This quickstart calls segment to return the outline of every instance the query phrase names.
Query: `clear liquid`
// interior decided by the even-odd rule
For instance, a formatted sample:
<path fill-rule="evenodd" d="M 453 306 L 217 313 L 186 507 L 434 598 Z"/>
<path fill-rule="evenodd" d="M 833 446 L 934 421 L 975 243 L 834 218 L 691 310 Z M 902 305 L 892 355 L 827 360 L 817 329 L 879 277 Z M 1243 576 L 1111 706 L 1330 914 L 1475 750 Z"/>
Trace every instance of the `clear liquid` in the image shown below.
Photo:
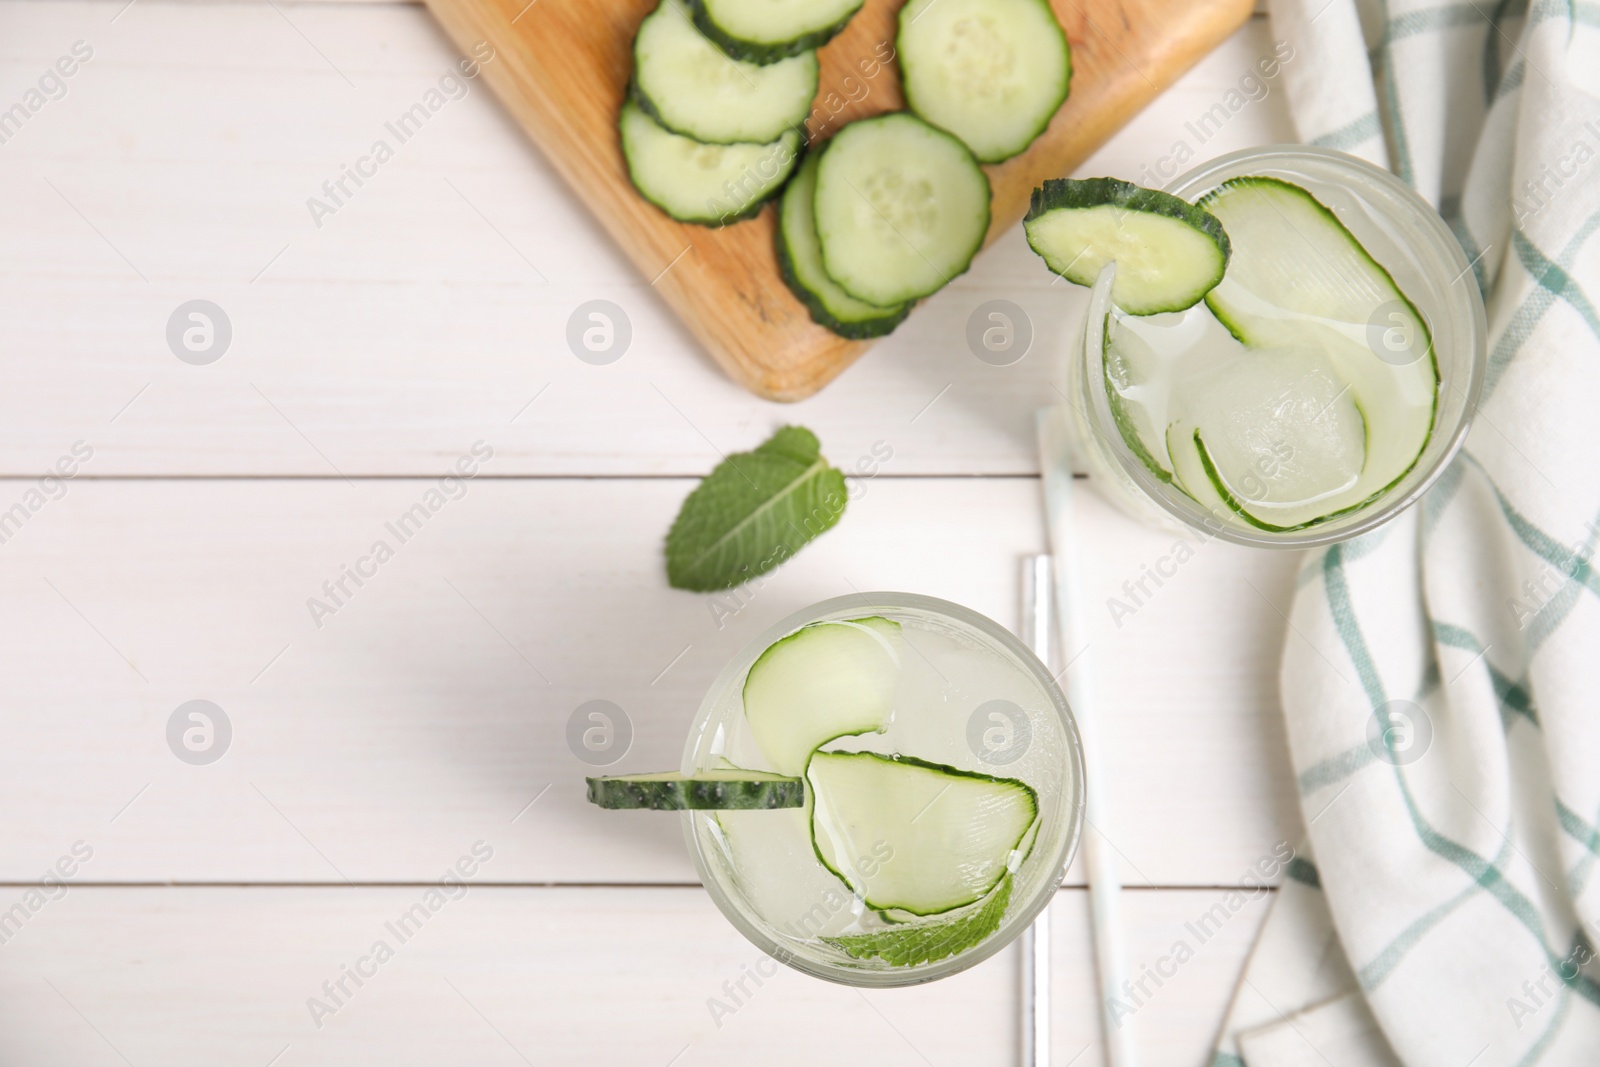
<path fill-rule="evenodd" d="M 1240 506 L 1266 521 L 1289 525 L 1362 501 L 1393 479 L 1362 487 L 1362 473 L 1377 468 L 1401 472 L 1422 448 L 1368 455 L 1369 445 L 1393 445 L 1393 435 L 1371 432 L 1339 353 L 1331 354 L 1313 345 L 1248 348 L 1235 339 L 1203 302 L 1186 311 L 1138 318 L 1115 314 L 1110 322 L 1105 388 L 1113 391 L 1123 417 L 1119 425 L 1125 442 L 1134 437 L 1154 468 L 1205 507 L 1233 512 Z M 1192 435 L 1202 426 L 1214 472 L 1196 466 Z M 1432 396 L 1418 395 L 1400 417 L 1428 420 Z M 1376 413 L 1394 419 L 1393 410 Z"/>
<path fill-rule="evenodd" d="M 966 770 L 1023 781 L 1039 795 L 1039 821 L 1013 856 L 1012 910 L 1035 898 L 1040 883 L 1060 876 L 1051 864 L 1064 834 L 1074 834 L 1080 795 L 1074 739 L 1063 724 L 1054 693 L 1008 649 L 954 619 L 922 611 L 877 609 L 871 612 L 900 622 L 904 644 L 892 718 L 886 731 L 844 738 L 824 746 L 824 750 L 912 756 Z M 783 951 L 865 970 L 891 967 L 880 960 L 855 960 L 819 939 L 882 930 L 891 924 L 852 893 L 847 884 L 821 864 L 813 848 L 808 808 L 767 811 L 698 812 L 691 815 L 708 871 Z M 769 769 L 747 726 L 742 708 L 743 675 L 713 704 L 694 757 L 701 768 L 730 764 L 751 769 Z M 986 734 L 974 745 L 969 738 L 974 712 L 1001 700 L 1026 719 L 1020 731 L 1007 716 L 978 715 Z M 979 753 L 1006 761 L 989 763 Z M 849 857 L 863 864 L 873 857 Z"/>

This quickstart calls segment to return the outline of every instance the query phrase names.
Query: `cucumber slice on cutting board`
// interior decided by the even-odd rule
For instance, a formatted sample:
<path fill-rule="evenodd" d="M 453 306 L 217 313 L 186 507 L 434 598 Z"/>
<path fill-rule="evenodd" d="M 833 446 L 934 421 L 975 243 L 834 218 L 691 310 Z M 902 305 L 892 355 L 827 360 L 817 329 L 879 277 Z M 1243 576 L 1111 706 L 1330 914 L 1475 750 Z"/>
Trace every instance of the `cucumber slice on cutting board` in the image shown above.
<path fill-rule="evenodd" d="M 900 10 L 897 47 L 907 105 L 927 121 L 958 136 L 981 162 L 996 163 L 1022 152 L 1044 130 L 1068 94 L 1071 68 L 1069 41 L 1046 0 L 912 0 Z"/>
<path fill-rule="evenodd" d="M 892 306 L 929 295 L 966 270 L 986 234 L 990 219 L 990 190 L 986 176 L 968 149 L 957 139 L 908 112 L 896 112 L 848 124 L 825 148 L 819 165 L 814 196 L 815 222 L 826 272 L 855 298 L 881 306 Z"/>
<path fill-rule="evenodd" d="M 1241 514 L 1267 529 L 1294 529 L 1358 506 L 1393 487 L 1414 468 L 1432 436 L 1440 378 L 1430 332 L 1420 312 L 1338 218 L 1306 190 L 1275 178 L 1245 177 L 1225 183 L 1200 201 L 1225 225 L 1236 249 L 1225 278 L 1205 299 L 1213 313 L 1240 341 L 1255 348 L 1317 349 L 1328 356 L 1335 378 L 1348 385 L 1350 396 L 1365 421 L 1365 463 L 1356 486 L 1328 503 L 1325 514 L 1265 518 L 1249 508 Z"/>
<path fill-rule="evenodd" d="M 788 286 L 808 309 L 814 321 L 841 336 L 853 339 L 865 339 L 887 334 L 907 317 L 914 303 L 908 302 L 892 307 L 882 307 L 856 299 L 831 279 L 824 268 L 814 222 L 813 203 L 816 173 L 820 156 L 812 154 L 805 159 L 783 192 L 776 235 L 780 272 Z"/>
<path fill-rule="evenodd" d="M 801 775 L 817 747 L 841 736 L 881 731 L 889 726 L 899 682 L 903 638 L 899 623 L 876 616 L 853 620 L 813 623 L 771 645 L 753 664 L 747 675 L 743 691 L 744 712 L 752 737 L 769 764 L 781 775 Z"/>
<path fill-rule="evenodd" d="M 630 99 L 624 104 L 619 119 L 621 142 L 631 181 L 643 196 L 678 221 L 719 226 L 751 216 L 779 189 L 797 162 L 802 136 L 792 129 L 770 144 L 707 145 L 665 129 Z"/>
<path fill-rule="evenodd" d="M 803 124 L 811 108 L 818 82 L 818 64 L 815 52 L 806 52 L 767 66 L 733 60 L 702 34 L 676 0 L 665 0 L 641 23 L 633 44 L 635 96 L 642 108 L 666 129 L 704 143 L 769 143 Z"/>
<path fill-rule="evenodd" d="M 973 903 L 988 894 L 1006 873 L 1013 854 L 1039 815 L 1034 789 L 1015 779 L 998 778 L 904 756 L 890 757 L 872 753 L 815 753 L 805 772 L 812 794 L 812 838 L 818 858 L 872 908 L 924 916 L 942 913 Z M 886 845 L 889 856 L 881 862 L 862 864 L 854 858 L 881 855 Z"/>
<path fill-rule="evenodd" d="M 766 772 L 732 768 L 706 770 L 687 777 L 675 771 L 587 778 L 587 799 L 599 807 L 611 809 L 689 810 L 730 810 L 796 808 L 804 806 L 805 793 L 802 779 Z"/>
<path fill-rule="evenodd" d="M 841 30 L 861 7 L 864 0 L 693 0 L 693 14 L 697 27 L 730 57 L 758 64 L 765 64 L 820 47 Z"/>
<path fill-rule="evenodd" d="M 1091 287 L 1108 261 L 1118 263 L 1111 297 L 1117 306 L 1133 316 L 1184 310 L 1196 304 L 1223 279 L 1231 256 L 1230 236 L 1215 216 L 1172 195 L 1111 178 L 1081 180 L 1053 179 L 1033 191 L 1024 227 L 1030 245 L 1052 271 L 1077 284 Z"/>

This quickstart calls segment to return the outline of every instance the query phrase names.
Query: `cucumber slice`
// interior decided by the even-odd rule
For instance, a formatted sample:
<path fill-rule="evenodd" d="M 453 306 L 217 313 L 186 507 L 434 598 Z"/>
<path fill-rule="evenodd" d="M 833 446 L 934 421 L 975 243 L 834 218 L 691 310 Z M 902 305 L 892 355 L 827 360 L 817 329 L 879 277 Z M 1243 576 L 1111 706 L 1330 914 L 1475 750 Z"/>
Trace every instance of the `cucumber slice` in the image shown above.
<path fill-rule="evenodd" d="M 748 671 L 743 691 L 744 712 L 753 738 L 768 763 L 782 775 L 801 775 L 816 748 L 842 736 L 885 730 L 889 724 L 899 683 L 902 636 L 899 624 L 879 616 L 853 620 L 813 623 L 767 648 Z"/>
<path fill-rule="evenodd" d="M 1324 515 L 1300 518 L 1303 526 L 1358 507 L 1393 487 L 1416 466 L 1433 433 L 1440 380 L 1430 332 L 1420 312 L 1336 216 L 1304 189 L 1274 178 L 1248 177 L 1227 182 L 1200 201 L 1227 227 L 1236 251 L 1223 281 L 1206 298 L 1212 313 L 1242 342 L 1252 347 L 1315 348 L 1327 354 L 1336 377 L 1347 386 L 1365 422 L 1365 464 L 1358 483 Z M 1267 529 L 1299 528 L 1280 520 L 1267 523 Z"/>
<path fill-rule="evenodd" d="M 926 120 L 960 138 L 981 162 L 996 163 L 1022 152 L 1044 130 L 1068 94 L 1072 63 L 1067 39 L 1047 0 L 910 0 L 900 11 L 897 45 L 907 106 Z"/>
<path fill-rule="evenodd" d="M 781 275 L 795 295 L 808 309 L 813 321 L 846 338 L 865 339 L 888 334 L 907 317 L 914 303 L 909 302 L 893 307 L 881 307 L 858 300 L 835 283 L 824 270 L 814 222 L 813 197 L 819 156 L 812 154 L 805 159 L 783 193 L 776 232 L 778 261 Z"/>
<path fill-rule="evenodd" d="M 808 116 L 818 84 L 818 61 L 813 51 L 765 66 L 733 60 L 699 32 L 676 0 L 664 0 L 641 24 L 634 42 L 634 92 L 639 105 L 666 129 L 707 144 L 770 143 L 791 129 L 798 130 Z"/>
<path fill-rule="evenodd" d="M 854 297 L 881 306 L 893 306 L 931 294 L 967 268 L 982 242 L 990 221 L 990 192 L 987 177 L 962 142 L 907 112 L 896 112 L 849 124 L 835 137 L 822 154 L 814 197 L 815 220 L 824 265 L 829 276 Z"/>
<path fill-rule="evenodd" d="M 1223 279 L 1230 257 L 1230 240 L 1221 222 L 1203 210 L 1172 195 L 1109 177 L 1083 180 L 1053 179 L 1034 189 L 1023 225 L 1030 245 L 1053 272 L 1079 285 L 1092 286 L 1106 262 L 1118 262 L 1111 298 L 1119 308 L 1135 316 L 1190 308 Z"/>
<path fill-rule="evenodd" d="M 870 909 L 904 911 L 921 916 L 943 913 L 977 901 L 989 893 L 1007 872 L 1011 856 L 1039 815 L 1034 789 L 1019 780 L 993 777 L 904 756 L 889 757 L 871 753 L 815 753 L 805 771 L 813 799 L 812 836 L 818 859 L 841 878 Z M 853 857 L 877 855 L 886 843 L 891 855 L 885 862 L 868 866 L 854 862 Z"/>
<path fill-rule="evenodd" d="M 1165 452 L 1164 438 L 1152 421 L 1148 406 L 1140 401 L 1141 394 L 1153 387 L 1153 375 L 1158 372 L 1158 358 L 1141 337 L 1128 330 L 1116 330 L 1116 315 L 1108 313 L 1104 319 L 1102 375 L 1112 419 L 1127 447 L 1153 475 L 1163 482 L 1172 482 L 1172 473 L 1158 457 Z"/>
<path fill-rule="evenodd" d="M 1339 379 L 1329 358 L 1318 349 L 1305 346 L 1294 348 L 1247 349 L 1185 382 L 1185 416 L 1176 423 L 1179 436 L 1190 436 L 1205 478 L 1224 505 L 1253 525 L 1273 531 L 1295 530 L 1360 506 L 1371 497 L 1371 486 L 1362 476 L 1367 460 L 1365 420 L 1347 385 Z"/>
<path fill-rule="evenodd" d="M 843 29 L 862 5 L 863 0 L 693 0 L 693 17 L 700 31 L 732 58 L 758 64 L 772 63 L 821 46 Z"/>
<path fill-rule="evenodd" d="M 795 165 L 801 148 L 801 135 L 792 129 L 770 144 L 708 145 L 666 130 L 630 99 L 624 104 L 619 119 L 622 146 L 632 182 L 644 197 L 678 221 L 720 226 L 752 216 L 779 189 Z"/>
<path fill-rule="evenodd" d="M 1233 510 L 1218 492 L 1206 469 L 1196 431 L 1191 422 L 1177 420 L 1169 424 L 1166 433 L 1167 452 L 1172 464 L 1174 483 L 1209 512 L 1219 516 L 1226 510 Z"/>
<path fill-rule="evenodd" d="M 610 809 L 688 810 L 711 809 L 721 810 L 799 808 L 804 805 L 804 787 L 802 779 L 764 772 L 734 768 L 707 770 L 689 777 L 675 772 L 663 772 L 586 778 L 588 802 Z"/>

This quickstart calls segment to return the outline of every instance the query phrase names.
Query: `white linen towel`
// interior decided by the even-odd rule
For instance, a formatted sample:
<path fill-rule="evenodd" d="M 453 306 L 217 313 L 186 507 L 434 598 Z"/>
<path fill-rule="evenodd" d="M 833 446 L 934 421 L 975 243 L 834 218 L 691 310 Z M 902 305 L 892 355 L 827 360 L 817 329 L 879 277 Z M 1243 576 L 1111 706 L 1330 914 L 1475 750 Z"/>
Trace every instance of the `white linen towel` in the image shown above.
<path fill-rule="evenodd" d="M 1309 843 L 1289 873 L 1242 978 L 1215 1056 L 1214 1067 L 1370 1067 L 1491 1067 L 1600 1064 L 1600 876 L 1600 576 L 1590 559 L 1600 535 L 1600 77 L 1600 3 L 1541 0 L 1270 0 L 1273 32 L 1296 50 L 1283 81 L 1301 140 L 1348 151 L 1391 169 L 1437 206 L 1463 246 L 1489 310 L 1488 382 L 1463 453 L 1419 505 L 1376 532 L 1311 554 L 1301 575 L 1282 667 L 1281 691 Z"/>

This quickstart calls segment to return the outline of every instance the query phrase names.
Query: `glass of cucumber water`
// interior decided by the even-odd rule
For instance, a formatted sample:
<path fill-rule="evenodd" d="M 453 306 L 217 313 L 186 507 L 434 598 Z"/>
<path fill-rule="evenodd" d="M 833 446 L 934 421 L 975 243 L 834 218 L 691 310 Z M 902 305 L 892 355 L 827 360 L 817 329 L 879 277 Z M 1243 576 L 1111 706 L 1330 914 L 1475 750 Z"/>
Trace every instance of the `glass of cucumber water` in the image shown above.
<path fill-rule="evenodd" d="M 687 842 L 709 894 L 733 925 L 768 956 L 813 976 L 858 986 L 899 986 L 930 981 L 965 969 L 1001 950 L 1047 906 L 1075 849 L 1083 821 L 1083 762 L 1072 714 L 1048 670 L 1024 645 L 992 620 L 947 601 L 905 593 L 865 593 L 824 601 L 784 619 L 744 649 L 717 677 L 698 712 L 678 772 L 590 779 L 590 800 L 608 808 L 680 808 Z"/>
<path fill-rule="evenodd" d="M 1054 271 L 1093 289 L 1083 332 L 1068 358 L 1067 391 L 1075 413 L 1076 452 L 1096 487 L 1133 516 L 1171 526 L 1173 520 L 1229 541 L 1256 546 L 1312 546 L 1344 540 L 1375 528 L 1417 500 L 1444 469 L 1465 436 L 1485 374 L 1485 315 L 1474 271 L 1447 226 L 1428 204 L 1389 173 L 1342 153 L 1308 146 L 1273 146 L 1226 155 L 1180 176 L 1162 192 L 1108 180 L 1051 182 L 1037 192 L 1026 224 L 1030 242 Z"/>

